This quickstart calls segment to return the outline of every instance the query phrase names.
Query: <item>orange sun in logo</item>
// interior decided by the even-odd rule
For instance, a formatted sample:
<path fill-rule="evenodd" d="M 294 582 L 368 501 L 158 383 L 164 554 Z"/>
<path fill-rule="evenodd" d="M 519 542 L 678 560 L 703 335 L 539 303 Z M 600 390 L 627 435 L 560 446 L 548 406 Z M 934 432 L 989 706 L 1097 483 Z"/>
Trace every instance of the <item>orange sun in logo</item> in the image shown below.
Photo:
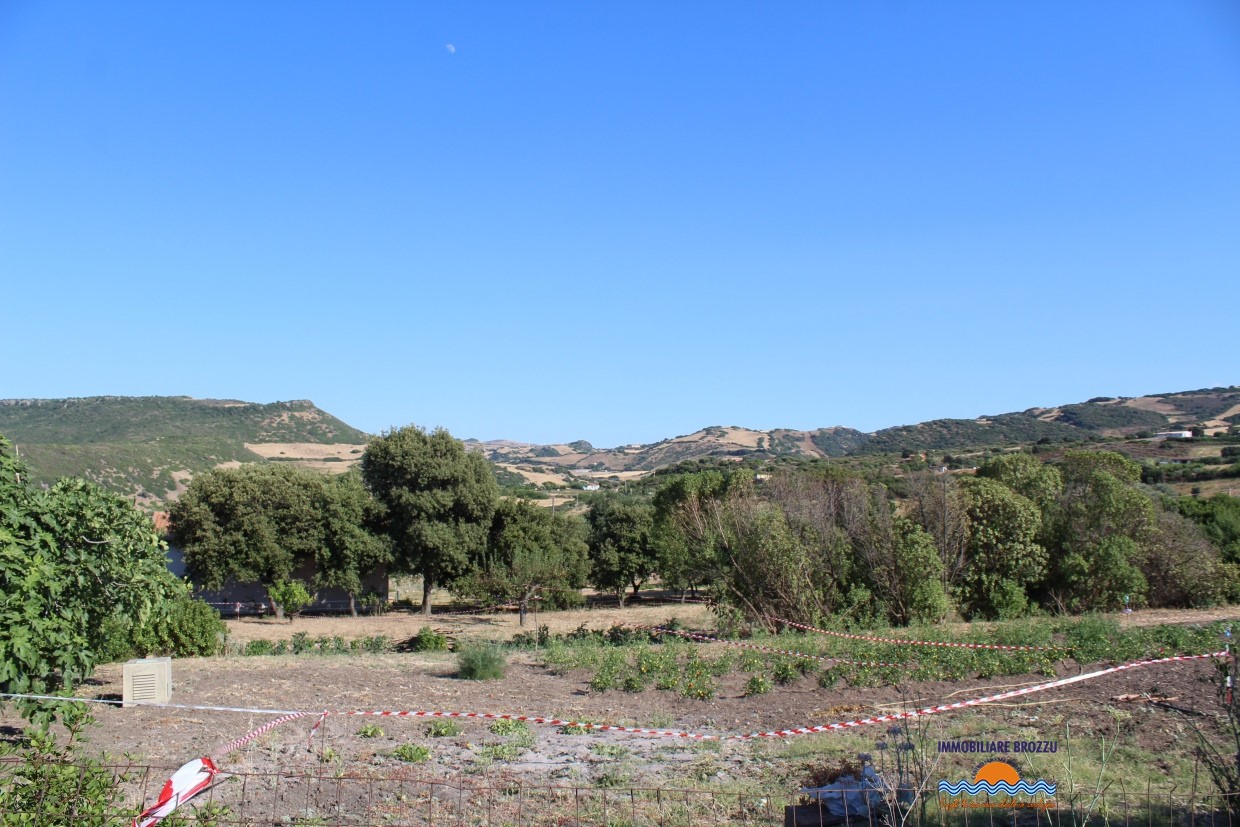
<path fill-rule="evenodd" d="M 1001 782 L 1006 782 L 1010 784 L 1016 784 L 1020 779 L 1019 773 L 1012 765 L 1002 761 L 991 761 L 981 766 L 975 775 L 974 783 L 984 782 L 994 784 Z"/>

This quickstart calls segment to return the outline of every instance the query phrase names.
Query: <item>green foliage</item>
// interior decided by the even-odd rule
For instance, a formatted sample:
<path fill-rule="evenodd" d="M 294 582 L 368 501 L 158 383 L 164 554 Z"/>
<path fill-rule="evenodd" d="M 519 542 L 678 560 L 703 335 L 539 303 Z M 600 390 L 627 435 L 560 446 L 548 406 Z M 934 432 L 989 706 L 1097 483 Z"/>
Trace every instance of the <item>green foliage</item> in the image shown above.
<path fill-rule="evenodd" d="M 598 589 L 615 592 L 622 606 L 626 598 L 625 589 L 631 587 L 636 594 L 642 584 L 656 572 L 658 563 L 656 547 L 652 536 L 653 526 L 653 511 L 650 505 L 638 502 L 628 502 L 611 497 L 595 500 L 587 514 L 589 528 L 590 580 Z"/>
<path fill-rule="evenodd" d="M 409 763 L 423 763 L 430 759 L 431 755 L 429 748 L 424 745 L 406 744 L 402 744 L 393 751 L 393 756 L 402 761 Z"/>
<path fill-rule="evenodd" d="M 479 454 L 469 452 L 443 428 L 430 433 L 413 426 L 389 431 L 370 442 L 361 460 L 362 475 L 368 488 L 387 509 L 386 527 L 392 542 L 393 564 L 399 572 L 421 575 L 424 584 L 423 611 L 429 613 L 431 592 L 436 585 L 450 585 L 469 570 L 471 561 L 484 553 L 498 499 L 498 487 L 489 463 Z"/>
<path fill-rule="evenodd" d="M 586 524 L 579 517 L 555 512 L 518 501 L 502 500 L 497 507 L 490 530 L 486 549 L 477 561 L 471 574 L 458 581 L 455 590 L 462 595 L 490 602 L 514 601 L 520 603 L 522 624 L 531 599 L 538 597 L 547 607 L 566 608 L 584 602 L 578 590 L 585 585 L 589 568 Z"/>
<path fill-rule="evenodd" d="M 270 585 L 267 590 L 269 598 L 277 608 L 280 615 L 295 616 L 312 603 L 314 599 L 300 580 L 287 580 Z"/>
<path fill-rule="evenodd" d="M 448 647 L 448 640 L 446 636 L 439 633 L 429 626 L 423 626 L 415 636 L 410 640 L 412 650 L 422 652 L 446 651 Z"/>
<path fill-rule="evenodd" d="M 164 547 L 158 540 L 152 523 L 128 502 L 82 480 L 63 479 L 45 491 L 27 486 L 25 469 L 9 452 L 9 443 L 0 436 L 0 686 L 5 692 L 44 694 L 78 685 L 106 653 L 120 617 L 141 626 L 166 611 L 170 602 L 185 594 L 185 586 L 167 572 Z M 22 709 L 38 721 L 50 720 L 57 708 L 26 703 Z"/>
<path fill-rule="evenodd" d="M 228 579 L 262 583 L 267 589 L 291 578 L 297 566 L 314 561 L 317 583 L 359 591 L 360 580 L 388 557 L 387 546 L 370 531 L 378 520 L 379 507 L 370 501 L 355 475 L 347 474 L 335 479 L 313 471 L 282 465 L 255 465 L 215 470 L 195 478 L 169 512 L 173 538 L 184 551 L 189 577 L 201 588 L 220 589 Z M 276 602 L 277 617 L 283 617 L 283 608 Z"/>
<path fill-rule="evenodd" d="M 506 671 L 507 663 L 502 651 L 494 645 L 468 644 L 461 647 L 458 653 L 458 678 L 470 680 L 497 680 L 503 678 Z"/>
<path fill-rule="evenodd" d="M 511 719 L 502 719 L 494 722 L 487 728 L 492 734 L 507 736 L 519 734 L 525 734 L 529 732 L 529 727 L 525 722 Z"/>
<path fill-rule="evenodd" d="M 94 722 L 81 706 L 67 706 L 61 717 L 69 736 L 63 746 L 46 726 L 26 729 L 23 746 L 0 742 L 0 827 L 109 827 L 132 821 L 133 814 L 118 783 L 118 778 L 107 764 L 82 748 L 80 741 L 83 728 Z"/>
<path fill-rule="evenodd" d="M 364 738 L 377 738 L 385 736 L 384 730 L 376 724 L 368 723 L 360 727 L 357 733 L 358 736 Z"/>
<path fill-rule="evenodd" d="M 142 626 L 135 625 L 123 617 L 115 616 L 107 622 L 107 647 L 103 655 L 105 659 L 115 661 L 151 656 L 206 657 L 220 654 L 226 645 L 227 629 L 216 609 L 186 595 L 165 603 Z"/>
<path fill-rule="evenodd" d="M 429 737 L 453 737 L 459 735 L 462 731 L 460 725 L 454 720 L 442 718 L 438 718 L 433 720 L 427 728 L 426 732 Z"/>
<path fill-rule="evenodd" d="M 1040 582 L 1045 575 L 1047 567 L 1047 552 L 1037 541 L 1041 528 L 1041 515 L 1035 503 L 1002 484 L 986 477 L 969 480 L 962 488 L 968 523 L 966 562 L 959 588 L 959 607 L 966 616 L 989 619 L 1021 617 L 1031 609 L 1025 591 Z"/>
<path fill-rule="evenodd" d="M 755 674 L 750 677 L 746 683 L 744 694 L 745 698 L 769 693 L 775 687 L 770 678 L 763 674 Z"/>

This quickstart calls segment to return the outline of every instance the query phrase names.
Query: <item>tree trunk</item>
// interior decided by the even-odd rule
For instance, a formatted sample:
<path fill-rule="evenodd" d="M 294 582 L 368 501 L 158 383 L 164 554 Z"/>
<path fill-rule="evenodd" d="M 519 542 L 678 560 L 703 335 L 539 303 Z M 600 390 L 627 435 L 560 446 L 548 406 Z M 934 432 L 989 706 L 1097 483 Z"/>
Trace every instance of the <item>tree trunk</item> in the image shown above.
<path fill-rule="evenodd" d="M 354 618 L 358 617 L 358 610 L 357 612 L 355 597 L 353 593 L 349 593 L 349 603 L 350 615 Z"/>
<path fill-rule="evenodd" d="M 626 595 L 625 591 L 622 587 L 617 593 L 619 608 L 624 608 L 626 603 Z"/>
<path fill-rule="evenodd" d="M 432 615 L 431 599 L 431 595 L 434 585 L 430 576 L 424 576 L 423 581 L 423 594 L 421 612 L 423 615 L 428 617 Z"/>
<path fill-rule="evenodd" d="M 285 620 L 285 615 L 283 607 L 274 600 L 269 598 L 276 620 L 281 621 Z"/>
<path fill-rule="evenodd" d="M 529 597 L 524 597 L 520 600 L 519 607 L 519 626 L 524 627 L 525 625 L 528 608 Z"/>

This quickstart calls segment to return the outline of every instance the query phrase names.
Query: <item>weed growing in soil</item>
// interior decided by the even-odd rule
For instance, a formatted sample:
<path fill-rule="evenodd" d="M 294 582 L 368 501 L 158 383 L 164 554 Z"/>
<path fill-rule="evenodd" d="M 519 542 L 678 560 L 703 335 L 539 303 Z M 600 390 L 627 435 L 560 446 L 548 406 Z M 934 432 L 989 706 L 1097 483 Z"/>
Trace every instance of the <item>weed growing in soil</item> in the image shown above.
<path fill-rule="evenodd" d="M 469 680 L 495 680 L 502 679 L 506 673 L 507 663 L 502 651 L 498 647 L 491 645 L 479 645 L 470 644 L 461 647 L 458 653 L 458 677 Z"/>
<path fill-rule="evenodd" d="M 375 738 L 384 736 L 384 730 L 376 724 L 365 724 L 358 730 L 357 735 L 363 738 Z"/>
<path fill-rule="evenodd" d="M 393 753 L 394 757 L 402 761 L 410 763 L 421 763 L 427 761 L 432 756 L 429 748 L 423 745 L 406 744 L 402 744 L 395 749 Z"/>
<path fill-rule="evenodd" d="M 497 735 L 506 736 L 529 732 L 530 729 L 526 722 L 508 719 L 503 719 L 494 722 L 488 728 L 490 732 Z"/>
<path fill-rule="evenodd" d="M 773 685 L 770 679 L 763 674 L 758 674 L 750 677 L 746 684 L 744 695 L 749 697 L 766 694 L 773 689 Z"/>
<path fill-rule="evenodd" d="M 426 730 L 426 734 L 431 737 L 453 737 L 458 735 L 463 731 L 458 723 L 449 719 L 435 719 L 429 725 Z"/>

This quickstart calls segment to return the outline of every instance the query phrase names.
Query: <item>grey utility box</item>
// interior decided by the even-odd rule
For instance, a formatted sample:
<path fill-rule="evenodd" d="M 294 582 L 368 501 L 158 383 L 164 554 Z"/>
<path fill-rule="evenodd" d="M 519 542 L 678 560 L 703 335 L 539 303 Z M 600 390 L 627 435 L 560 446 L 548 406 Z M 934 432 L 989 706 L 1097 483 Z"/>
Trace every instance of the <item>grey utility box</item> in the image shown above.
<path fill-rule="evenodd" d="M 170 703 L 172 688 L 171 658 L 166 657 L 131 660 L 123 664 L 123 687 L 122 706 L 127 707 L 141 702 L 152 703 Z"/>

